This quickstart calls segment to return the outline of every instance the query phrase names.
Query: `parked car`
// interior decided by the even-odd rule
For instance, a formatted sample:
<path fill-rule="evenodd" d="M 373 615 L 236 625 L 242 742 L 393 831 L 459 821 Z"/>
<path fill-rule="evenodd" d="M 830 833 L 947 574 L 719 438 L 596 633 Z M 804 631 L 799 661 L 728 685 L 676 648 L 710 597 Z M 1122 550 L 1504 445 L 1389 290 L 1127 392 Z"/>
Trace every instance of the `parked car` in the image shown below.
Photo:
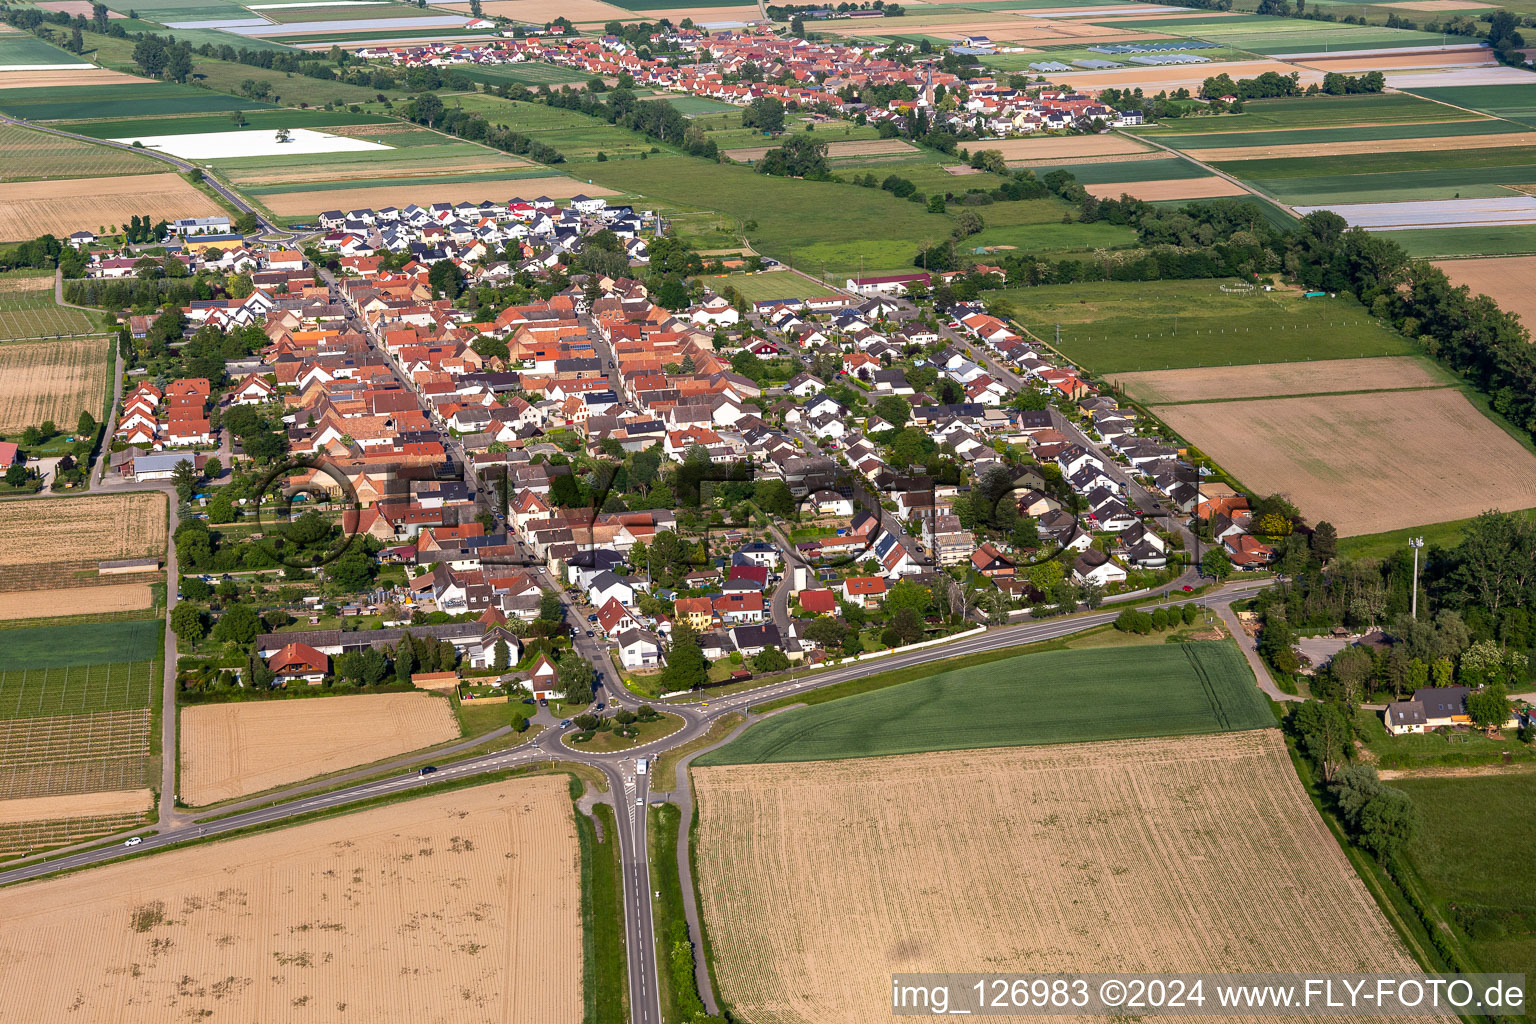
<path fill-rule="evenodd" d="M 537 703 L 542 707 L 548 707 L 548 699 L 539 699 Z"/>
<path fill-rule="evenodd" d="M 532 698 L 524 698 L 521 703 L 532 706 L 536 704 L 536 701 Z"/>
<path fill-rule="evenodd" d="M 433 765 L 427 765 L 420 768 L 419 773 L 420 776 L 425 776 L 436 773 L 438 769 Z"/>
<path fill-rule="evenodd" d="M 595 634 L 593 630 L 587 630 L 585 635 L 589 638 L 593 638 Z"/>
<path fill-rule="evenodd" d="M 597 614 L 591 614 L 587 616 L 587 622 L 598 622 Z"/>
<path fill-rule="evenodd" d="M 1181 589 L 1185 592 L 1192 592 L 1195 588 L 1190 585 L 1184 585 Z"/>

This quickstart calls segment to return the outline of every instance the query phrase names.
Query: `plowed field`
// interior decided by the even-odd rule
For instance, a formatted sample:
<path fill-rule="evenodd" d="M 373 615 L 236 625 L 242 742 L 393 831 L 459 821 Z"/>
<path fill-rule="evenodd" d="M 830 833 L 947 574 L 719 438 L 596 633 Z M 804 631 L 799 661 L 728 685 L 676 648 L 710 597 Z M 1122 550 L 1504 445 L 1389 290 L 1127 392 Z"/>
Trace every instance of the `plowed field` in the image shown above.
<path fill-rule="evenodd" d="M 1304 795 L 1277 730 L 1222 735 L 917 755 L 830 762 L 695 769 L 699 807 L 698 877 L 722 1000 L 753 1024 L 873 1024 L 891 1019 L 891 972 L 1103 972 L 1361 970 L 1388 972 L 1417 969 Z"/>
<path fill-rule="evenodd" d="M 62 237 L 79 230 L 92 230 L 125 223 L 134 215 L 149 216 L 152 220 L 212 216 L 223 213 L 213 200 L 173 172 L 120 177 L 102 177 L 0 184 L 0 240 L 20 240 L 32 238 L 46 232 Z"/>
<path fill-rule="evenodd" d="M 72 586 L 74 571 L 88 571 L 94 579 L 116 584 L 122 581 L 94 575 L 98 561 L 161 555 L 165 551 L 167 508 L 165 496 L 155 491 L 115 495 L 96 495 L 9 502 L 0 521 L 0 579 L 1 590 L 26 590 L 46 586 Z"/>

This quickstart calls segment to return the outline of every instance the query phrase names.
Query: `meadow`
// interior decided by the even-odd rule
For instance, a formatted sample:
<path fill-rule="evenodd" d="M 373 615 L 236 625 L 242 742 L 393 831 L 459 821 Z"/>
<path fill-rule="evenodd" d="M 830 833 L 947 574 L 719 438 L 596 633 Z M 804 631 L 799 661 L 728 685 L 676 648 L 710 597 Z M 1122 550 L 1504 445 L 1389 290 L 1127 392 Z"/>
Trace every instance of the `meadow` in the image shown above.
<path fill-rule="evenodd" d="M 1454 924 L 1461 942 L 1472 952 L 1478 970 L 1529 973 L 1536 960 L 1536 898 L 1529 886 L 1529 852 L 1536 847 L 1536 817 L 1524 812 L 1536 801 L 1536 774 L 1523 772 L 1515 774 L 1433 778 L 1398 778 L 1389 783 L 1409 793 L 1422 814 L 1422 826 L 1409 847 L 1407 861 L 1423 892 L 1444 918 Z"/>
<path fill-rule="evenodd" d="M 1222 293 L 1219 280 L 1190 281 L 1102 282 L 1091 286 L 1057 285 L 1005 290 L 1000 296 L 1015 309 L 1015 319 L 1040 338 L 1056 346 L 1055 329 L 1060 324 L 1059 350 L 1068 358 L 1094 372 L 1122 372 L 1202 366 L 1411 354 L 1412 343 L 1375 323 L 1364 308 L 1348 297 L 1308 299 L 1293 291 Z"/>
<path fill-rule="evenodd" d="M 579 70 L 539 62 L 526 62 L 515 64 L 484 67 L 455 68 L 456 72 L 473 81 L 484 82 L 495 85 L 505 82 L 513 82 L 533 87 L 544 84 L 555 85 L 569 83 L 585 82 L 590 76 Z"/>
<path fill-rule="evenodd" d="M 160 82 L 95 86 L 73 86 L 44 89 L 0 89 L 0 109 L 14 116 L 30 120 L 78 120 L 164 114 L 197 113 L 271 108 L 270 103 L 234 97 L 173 83 Z"/>
<path fill-rule="evenodd" d="M 1006 746 L 1095 741 L 1132 736 L 1163 736 L 1263 728 L 1275 722 L 1236 646 L 1226 642 L 1197 642 L 1147 647 L 1043 652 L 951 671 L 779 715 L 753 727 L 736 740 L 695 760 L 697 766 L 774 763 Z"/>
<path fill-rule="evenodd" d="M 697 800 L 696 878 L 720 999 L 742 1019 L 780 1024 L 830 1024 L 889 1016 L 892 972 L 1107 972 L 1292 971 L 1300 962 L 1317 971 L 1411 971 L 1415 965 L 1299 785 L 1279 731 L 1271 728 L 1230 734 L 938 753 L 814 763 L 698 768 L 692 772 Z M 1135 712 L 1108 703 L 1095 710 L 1118 726 L 1136 723 Z"/>
<path fill-rule="evenodd" d="M 1417 258 L 1518 255 L 1536 254 L 1536 226 L 1528 225 L 1499 226 L 1498 225 L 1476 227 L 1393 231 L 1391 238 L 1411 256 Z M 1508 191 L 1501 189 L 1496 195 L 1509 195 Z"/>
<path fill-rule="evenodd" d="M 1241 113 L 1176 118 L 1156 127 L 1135 130 L 1135 134 L 1148 136 L 1179 135 L 1194 133 L 1216 133 L 1283 128 L 1311 128 L 1350 125 L 1373 125 L 1391 122 L 1405 123 L 1466 120 L 1469 116 L 1466 112 L 1406 94 L 1384 93 L 1249 100 Z"/>
<path fill-rule="evenodd" d="M 0 34 L 0 67 L 23 65 L 88 64 L 82 58 L 52 45 L 30 34 Z"/>

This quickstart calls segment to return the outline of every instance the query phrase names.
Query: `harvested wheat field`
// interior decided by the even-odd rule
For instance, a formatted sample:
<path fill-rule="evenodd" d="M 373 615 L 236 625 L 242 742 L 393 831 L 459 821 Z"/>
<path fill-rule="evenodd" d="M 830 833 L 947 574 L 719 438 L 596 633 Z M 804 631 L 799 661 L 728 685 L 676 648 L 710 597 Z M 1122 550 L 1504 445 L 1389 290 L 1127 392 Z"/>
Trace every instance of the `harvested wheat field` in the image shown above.
<path fill-rule="evenodd" d="M 85 874 L 0 891 L 0 978 L 13 1019 L 40 1024 L 151 1024 L 194 1019 L 212 1022 L 366 1021 L 372 1024 L 577 1024 L 583 1016 L 579 853 L 565 775 L 488 785 L 97 869 Z"/>
<path fill-rule="evenodd" d="M 1489 9 L 1495 9 L 1497 5 L 1469 0 L 1408 0 L 1404 3 L 1400 1 L 1383 5 L 1392 8 L 1426 12 L 1463 11 Z"/>
<path fill-rule="evenodd" d="M 518 196 L 530 198 L 542 195 L 557 199 L 568 198 L 580 194 L 596 197 L 616 195 L 616 191 L 563 176 L 548 176 L 497 181 L 379 186 L 259 195 L 255 197 L 277 216 L 304 216 L 331 209 L 378 208 L 391 205 L 402 206 L 411 203 L 423 205 L 439 202 L 459 202 L 472 195 L 479 199 L 503 200 Z"/>
<path fill-rule="evenodd" d="M 1536 257 L 1512 257 L 1434 261 L 1433 265 L 1444 271 L 1454 284 L 1467 286 L 1473 294 L 1484 294 L 1491 298 L 1504 310 L 1518 314 L 1527 328 L 1536 333 Z"/>
<path fill-rule="evenodd" d="M 167 497 L 157 491 L 125 494 L 33 499 L 6 503 L 6 515 L 0 517 L 0 580 L 0 591 L 40 589 L 44 582 L 53 586 L 70 586 L 72 572 L 88 570 L 92 581 L 99 579 L 95 571 L 98 561 L 155 556 L 165 551 L 167 520 Z"/>
<path fill-rule="evenodd" d="M 1020 138 L 996 140 L 982 140 L 972 144 L 972 152 L 991 150 L 999 150 L 1005 160 L 1070 159 L 1084 157 L 1143 153 L 1149 151 L 1150 147 L 1128 136 L 1115 133 L 1074 136 L 1045 136 L 1038 138 Z"/>
<path fill-rule="evenodd" d="M 1510 511 L 1536 507 L 1536 457 L 1471 405 L 1457 389 L 1160 406 L 1158 416 L 1254 492 L 1286 494 L 1310 521 L 1330 520 L 1342 536 L 1368 534 L 1470 517 L 1491 508 Z"/>
<path fill-rule="evenodd" d="M 449 701 L 424 693 L 395 693 L 306 699 L 193 706 L 181 713 L 181 799 L 192 806 L 205 805 L 375 761 L 457 738 L 460 732 Z"/>
<path fill-rule="evenodd" d="M 152 807 L 153 793 L 148 789 L 138 789 L 63 796 L 50 796 L 0 801 L 0 824 L 14 824 L 33 821 L 52 821 L 146 813 Z"/>
<path fill-rule="evenodd" d="M 287 168 L 258 167 L 231 170 L 227 175 L 233 184 L 259 186 L 419 177 L 425 174 L 439 175 L 490 174 L 531 167 L 529 163 L 518 158 L 487 153 L 485 158 L 453 158 L 407 162 L 375 163 L 360 162 L 328 166 L 302 166 Z"/>
<path fill-rule="evenodd" d="M 154 602 L 148 583 L 117 583 L 97 587 L 0 592 L 0 620 L 12 620 L 131 611 L 150 608 Z"/>
<path fill-rule="evenodd" d="M 25 88 L 47 88 L 63 86 L 105 85 L 138 83 L 143 84 L 150 80 L 128 74 L 88 65 L 81 65 L 76 69 L 34 70 L 16 70 L 10 71 L 0 68 L 0 88 L 10 89 Z"/>
<path fill-rule="evenodd" d="M 60 426 L 74 424 L 83 410 L 100 418 L 106 392 L 112 342 L 103 338 L 66 338 L 58 340 L 0 345 L 0 433 L 15 432 L 50 419 Z"/>
<path fill-rule="evenodd" d="M 42 0 L 34 5 L 40 9 L 88 18 L 92 17 L 94 10 L 91 0 Z M 114 11 L 109 11 L 107 15 L 108 19 L 123 19 L 127 15 Z"/>
<path fill-rule="evenodd" d="M 1242 195 L 1248 195 L 1249 191 L 1237 183 L 1215 176 L 1200 178 L 1177 179 L 1085 185 L 1087 191 L 1102 198 L 1119 198 L 1123 193 L 1147 201 L 1192 199 Z"/>
<path fill-rule="evenodd" d="M 586 22 L 635 20 L 635 16 L 622 8 L 595 0 L 488 0 L 482 6 L 483 16 L 489 18 L 503 17 L 532 24 L 542 25 L 558 17 L 564 16 L 574 23 Z M 466 3 L 445 3 L 437 5 L 447 9 L 461 9 L 466 12 L 470 5 Z"/>
<path fill-rule="evenodd" d="M 1411 357 L 1372 357 L 1364 358 L 1136 372 L 1113 375 L 1112 381 L 1137 402 L 1150 405 L 1244 398 L 1276 397 L 1440 386 L 1446 383 L 1419 360 Z"/>
<path fill-rule="evenodd" d="M 135 214 L 162 219 L 221 215 L 222 211 L 213 200 L 174 173 L 136 175 L 130 178 L 102 177 L 0 184 L 0 240 L 29 239 L 47 231 L 62 237 L 78 230 L 95 230 L 102 224 L 122 224 Z"/>
<path fill-rule="evenodd" d="M 1234 79 L 1255 77 L 1269 71 L 1282 75 L 1299 73 L 1301 86 L 1322 82 L 1323 72 L 1275 60 L 1262 61 L 1232 62 L 1160 67 L 1133 67 L 1091 72 L 1052 73 L 1047 76 L 1052 83 L 1086 89 L 1117 88 L 1142 88 L 1148 91 L 1186 87 L 1198 87 L 1205 79 L 1225 72 Z"/>
<path fill-rule="evenodd" d="M 1417 970 L 1300 787 L 1278 730 L 1217 735 L 911 755 L 841 761 L 694 769 L 699 811 L 697 872 L 722 1000 L 754 1024 L 872 1024 L 890 1019 L 891 972 L 1129 972 Z"/>
<path fill-rule="evenodd" d="M 1467 149 L 1470 143 L 1466 137 L 1453 137 L 1383 140 L 1371 140 L 1293 145 L 1274 145 L 1188 150 L 1185 155 L 1194 160 L 1220 163 L 1236 161 L 1300 157 L 1314 157 L 1367 154 L 1379 152 L 1425 152 Z M 1479 150 L 1536 146 L 1536 133 L 1512 133 L 1508 134 L 1477 136 L 1475 145 Z"/>
<path fill-rule="evenodd" d="M 1470 48 L 1458 50 L 1435 51 L 1386 56 L 1373 56 L 1357 54 L 1320 57 L 1315 56 L 1297 60 L 1296 64 L 1321 70 L 1354 73 L 1365 71 L 1447 67 L 1484 66 L 1496 63 L 1488 49 Z"/>

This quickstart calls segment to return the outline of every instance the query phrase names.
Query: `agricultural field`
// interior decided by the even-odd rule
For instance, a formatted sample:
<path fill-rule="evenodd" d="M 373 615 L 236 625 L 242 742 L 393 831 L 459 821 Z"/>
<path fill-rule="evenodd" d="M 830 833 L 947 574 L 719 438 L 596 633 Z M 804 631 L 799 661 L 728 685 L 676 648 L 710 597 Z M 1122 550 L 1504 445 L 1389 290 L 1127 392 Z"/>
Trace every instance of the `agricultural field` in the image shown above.
<path fill-rule="evenodd" d="M 25 240 L 46 232 L 62 237 L 78 230 L 97 230 L 101 227 L 126 223 L 134 214 L 159 219 L 221 215 L 224 211 L 207 195 L 178 175 L 170 172 L 124 177 L 102 177 L 0 184 L 0 240 Z"/>
<path fill-rule="evenodd" d="M 836 141 L 827 143 L 827 156 L 829 160 L 836 160 L 870 156 L 913 155 L 917 153 L 916 147 L 901 139 Z M 724 155 L 733 160 L 743 162 L 760 160 L 773 146 L 761 146 L 725 150 Z"/>
<path fill-rule="evenodd" d="M 1417 124 L 1439 121 L 1463 121 L 1472 116 L 1466 111 L 1402 93 L 1384 93 L 1252 100 L 1245 103 L 1242 113 L 1178 118 L 1154 127 L 1135 129 L 1135 134 L 1149 137 L 1178 136 L 1196 132 L 1215 133 L 1288 129 L 1372 126 L 1389 123 Z"/>
<path fill-rule="evenodd" d="M 1182 437 L 1199 448 L 1256 494 L 1285 493 L 1310 521 L 1331 521 L 1343 537 L 1465 518 L 1492 507 L 1508 511 L 1536 507 L 1536 457 L 1473 406 L 1458 389 L 1407 391 L 1158 406 L 1157 415 Z"/>
<path fill-rule="evenodd" d="M 350 767 L 360 766 L 459 737 L 459 729 L 450 702 L 427 693 L 393 693 L 323 698 L 188 706 L 181 711 L 180 797 L 189 805 L 200 806 L 257 792 Z"/>
<path fill-rule="evenodd" d="M 272 104 L 225 95 L 174 83 L 153 82 L 121 76 L 125 80 L 119 84 L 85 85 L 43 89 L 17 88 L 0 88 L 0 111 L 29 120 L 64 120 L 199 113 L 270 108 Z"/>
<path fill-rule="evenodd" d="M 0 162 L 5 168 L 6 181 L 87 176 L 97 177 L 157 173 L 166 170 L 166 164 L 150 157 L 106 146 L 100 146 L 10 125 L 0 125 Z"/>
<path fill-rule="evenodd" d="M 329 209 L 379 208 L 390 205 L 403 206 L 413 202 L 424 206 L 430 203 L 490 199 L 504 202 L 515 196 L 534 197 L 542 195 L 557 199 L 568 198 L 581 194 L 597 197 L 619 194 L 613 190 L 559 175 L 525 177 L 479 176 L 458 180 L 410 180 L 387 184 L 373 184 L 331 189 L 313 188 L 299 191 L 251 190 L 250 194 L 280 218 L 304 218 Z"/>
<path fill-rule="evenodd" d="M 1263 728 L 1274 721 L 1240 652 L 1229 642 L 1197 642 L 1146 647 L 1036 653 L 951 671 L 779 715 L 756 726 L 731 743 L 697 759 L 698 766 L 854 758 L 925 751 L 1105 740 L 1117 737 L 1172 735 Z M 1119 709 L 1114 716 L 1103 715 L 1106 706 Z"/>
<path fill-rule="evenodd" d="M 1536 257 L 1508 257 L 1506 258 L 1449 260 L 1435 263 L 1437 267 L 1446 273 L 1454 284 L 1467 286 L 1474 295 L 1481 294 L 1489 296 L 1504 310 L 1518 314 L 1528 330 L 1536 330 Z"/>
<path fill-rule="evenodd" d="M 0 344 L 0 433 L 16 433 L 49 420 L 67 431 L 73 429 L 81 411 L 89 411 L 100 420 L 106 392 L 113 341 L 98 337 Z M 34 331 L 37 327 L 18 325 L 12 314 L 0 312 L 0 329 Z M 35 325 L 39 320 L 27 320 L 25 325 Z M 31 314 L 41 319 L 45 314 Z"/>
<path fill-rule="evenodd" d="M 1212 165 L 1282 202 L 1297 204 L 1300 210 L 1355 204 L 1395 206 L 1408 201 L 1435 201 L 1425 208 L 1388 211 L 1392 223 L 1402 227 L 1440 227 L 1461 223 L 1499 225 L 1498 213 L 1456 211 L 1457 202 L 1508 200 L 1512 190 L 1500 186 L 1517 186 L 1536 181 L 1536 148 L 1467 146 L 1459 150 L 1436 150 L 1417 152 L 1367 152 L 1344 155 L 1241 160 L 1217 159 Z"/>
<path fill-rule="evenodd" d="M 86 311 L 55 305 L 54 275 L 47 272 L 22 271 L 0 273 L 0 342 L 54 338 L 91 333 L 93 326 Z"/>
<path fill-rule="evenodd" d="M 0 860 L 17 857 L 130 829 L 145 820 L 146 815 L 142 809 L 121 813 L 57 818 L 41 820 L 29 819 L 0 824 Z"/>
<path fill-rule="evenodd" d="M 550 173 L 532 162 L 470 143 L 460 142 L 434 132 L 406 125 L 337 126 L 326 133 L 388 147 L 350 153 L 329 153 L 322 162 L 303 155 L 278 152 L 263 156 L 213 158 L 216 164 L 234 183 L 259 189 L 306 185 L 309 190 L 330 186 L 347 187 L 349 183 L 385 182 L 399 178 L 464 178 L 514 172 L 520 174 Z"/>
<path fill-rule="evenodd" d="M 1054 345 L 1056 328 L 1060 326 L 1059 350 L 1069 359 L 1097 373 L 1410 354 L 1414 351 L 1411 342 L 1375 323 L 1364 308 L 1347 296 L 1307 299 L 1297 290 L 1223 292 L 1221 280 L 1096 283 L 1091 291 L 1072 284 L 1008 289 L 1000 294 L 1016 311 L 1015 319 L 1036 336 Z"/>
<path fill-rule="evenodd" d="M 0 72 L 9 66 L 89 65 L 81 57 L 54 46 L 30 34 L 8 32 L 0 35 Z"/>
<path fill-rule="evenodd" d="M 146 788 L 145 763 L 149 750 L 150 709 L 142 709 L 78 713 L 46 718 L 0 719 L 0 816 L 10 820 L 50 820 L 77 816 L 67 796 L 108 792 L 136 792 Z M 97 667 L 148 677 L 160 663 L 148 662 Z M 10 801 L 27 801 L 24 807 L 10 807 Z M 45 806 L 43 798 L 60 798 Z M 148 809 L 146 800 L 138 808 Z"/>
<path fill-rule="evenodd" d="M 1532 100 L 1529 89 L 1520 85 L 1486 85 L 1415 88 L 1412 93 L 1426 99 L 1471 109 L 1536 128 L 1536 104 Z"/>
<path fill-rule="evenodd" d="M 0 591 L 22 591 L 85 585 L 115 585 L 134 579 L 126 576 L 100 576 L 96 570 L 99 561 L 164 555 L 167 525 L 167 498 L 157 491 L 112 495 L 91 495 L 9 502 L 6 515 L 0 518 Z M 5 650 L 0 652 L 0 669 L 6 668 L 7 654 L 17 649 L 17 634 L 7 632 Z M 70 643 L 92 642 L 89 634 Z M 107 626 L 98 626 L 86 632 L 93 635 Z M 23 658 L 22 664 L 35 664 Z"/>
<path fill-rule="evenodd" d="M 68 589 L 58 588 L 24 591 L 0 591 L 0 621 L 61 617 L 85 614 L 101 615 L 151 609 L 154 603 L 153 591 L 147 582 L 109 583 L 105 585 Z"/>
<path fill-rule="evenodd" d="M 111 666 L 123 662 L 142 662 L 161 657 L 163 628 L 159 619 L 138 619 L 60 626 L 29 626 L 4 629 L 0 658 L 0 717 L 43 716 L 74 713 L 76 709 L 109 710 L 138 707 L 139 677 L 110 670 L 77 671 L 78 666 Z"/>
<path fill-rule="evenodd" d="M 581 1019 L 583 938 L 576 828 L 565 776 L 519 780 L 418 799 L 286 829 L 109 865 L 82 875 L 9 888 L 0 894 L 0 975 L 19 1020 L 79 1019 L 83 1024 L 158 1024 L 168 1019 L 293 1020 L 306 1005 L 321 1018 L 406 1024 L 448 1017 L 465 1022 L 573 1022 Z M 72 964 L 67 982 L 44 984 L 64 961 Z"/>
<path fill-rule="evenodd" d="M 698 801 L 697 878 L 721 999 L 746 1020 L 812 1024 L 874 1019 L 872 1007 L 889 1005 L 891 972 L 1288 971 L 1300 962 L 1324 971 L 1417 969 L 1302 790 L 1277 729 L 1220 735 L 923 754 L 822 763 L 709 767 L 692 771 Z"/>
<path fill-rule="evenodd" d="M 1183 200 L 1232 196 L 1245 196 L 1249 194 L 1248 190 L 1226 179 L 1212 175 L 1201 178 L 1186 178 L 1102 183 L 1086 186 L 1088 192 L 1102 198 L 1118 198 L 1124 194 L 1150 202 Z"/>
<path fill-rule="evenodd" d="M 581 71 L 545 63 L 529 62 L 516 64 L 482 67 L 473 67 L 456 70 L 470 80 L 498 85 L 504 82 L 512 82 L 535 88 L 540 85 L 548 84 L 552 86 L 584 82 L 591 77 Z"/>
<path fill-rule="evenodd" d="M 1536 902 L 1524 881 L 1526 856 L 1536 842 L 1536 824 L 1530 816 L 1511 809 L 1529 807 L 1536 796 L 1536 773 L 1519 773 L 1394 779 L 1390 784 L 1408 792 L 1420 810 L 1424 823 L 1409 847 L 1407 861 L 1433 904 L 1455 927 L 1481 970 L 1527 972 L 1536 961 Z"/>
<path fill-rule="evenodd" d="M 193 114 L 168 117 L 115 118 L 70 124 L 69 131 L 94 138 L 105 139 L 172 133 L 187 135 L 199 133 L 219 133 L 231 130 L 233 123 L 229 114 Z M 308 128 L 328 130 L 345 127 L 377 126 L 380 131 L 406 127 L 392 117 L 316 109 L 302 110 L 286 108 L 243 112 L 247 122 L 245 130 L 274 132 L 279 128 Z"/>
<path fill-rule="evenodd" d="M 1412 357 L 1380 357 L 1370 358 L 1157 371 L 1114 375 L 1111 379 L 1130 399 L 1145 405 L 1386 390 L 1445 386 L 1451 381 L 1428 361 Z"/>

